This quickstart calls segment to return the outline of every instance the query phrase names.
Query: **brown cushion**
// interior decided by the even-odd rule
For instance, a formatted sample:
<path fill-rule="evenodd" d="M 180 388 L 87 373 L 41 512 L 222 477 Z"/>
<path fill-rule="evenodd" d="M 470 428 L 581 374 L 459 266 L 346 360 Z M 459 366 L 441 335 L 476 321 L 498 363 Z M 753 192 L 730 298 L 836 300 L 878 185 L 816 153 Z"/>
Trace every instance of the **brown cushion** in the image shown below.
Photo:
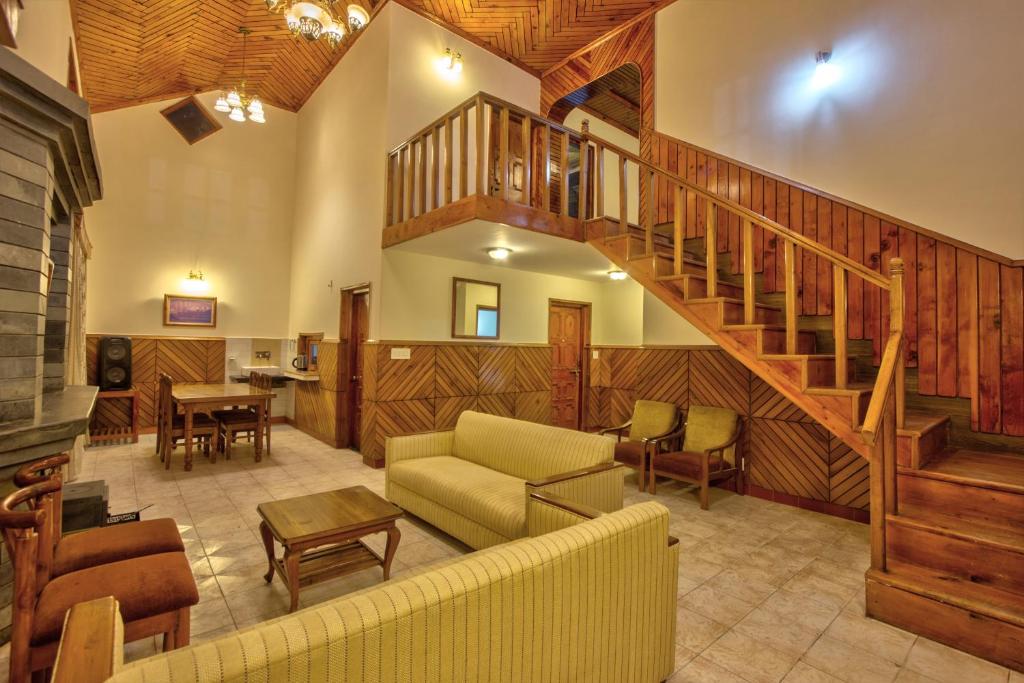
<path fill-rule="evenodd" d="M 644 466 L 644 448 L 642 443 L 637 441 L 623 441 L 616 444 L 614 454 L 615 460 L 633 468 L 640 468 Z"/>
<path fill-rule="evenodd" d="M 198 604 L 199 596 L 186 554 L 179 552 L 146 556 L 103 565 L 70 573 L 52 580 L 45 586 L 39 597 L 33 624 L 31 642 L 33 646 L 45 644 L 59 639 L 66 613 L 74 604 L 112 595 L 119 601 L 122 617 L 126 623 Z"/>
<path fill-rule="evenodd" d="M 212 411 L 212 416 L 219 421 L 242 418 L 255 420 L 256 416 L 256 413 L 254 409 L 244 408 L 246 409 L 229 409 Z"/>
<path fill-rule="evenodd" d="M 58 576 L 86 568 L 137 557 L 161 553 L 185 551 L 177 525 L 173 519 L 165 518 L 92 529 L 67 535 L 59 541 L 54 555 L 52 575 Z"/>
<path fill-rule="evenodd" d="M 655 457 L 653 468 L 656 473 L 668 476 L 676 475 L 696 480 L 700 480 L 702 453 L 684 451 L 659 454 Z M 723 468 L 723 459 L 717 455 L 712 455 L 709 460 L 709 472 L 715 472 Z"/>
<path fill-rule="evenodd" d="M 216 424 L 215 420 L 209 416 L 203 413 L 193 413 L 193 428 L 200 428 L 204 427 L 211 428 L 215 426 Z M 179 430 L 184 428 L 185 419 L 183 415 L 175 415 L 172 419 L 172 425 L 174 429 Z"/>
<path fill-rule="evenodd" d="M 255 426 L 257 422 L 257 414 L 247 411 L 235 414 L 233 413 L 222 415 L 218 415 L 217 418 L 222 423 L 235 427 L 249 425 Z"/>

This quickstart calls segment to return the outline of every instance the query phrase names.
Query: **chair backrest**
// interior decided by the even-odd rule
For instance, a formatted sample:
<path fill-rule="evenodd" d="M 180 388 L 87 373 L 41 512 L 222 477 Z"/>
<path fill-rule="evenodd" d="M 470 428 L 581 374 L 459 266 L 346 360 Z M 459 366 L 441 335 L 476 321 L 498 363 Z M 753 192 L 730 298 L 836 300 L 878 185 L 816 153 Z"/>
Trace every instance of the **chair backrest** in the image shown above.
<path fill-rule="evenodd" d="M 34 606 L 34 597 L 49 580 L 53 553 L 52 525 L 48 521 L 53 512 L 53 495 L 61 489 L 60 479 L 44 481 L 13 491 L 0 502 L 0 528 L 15 571 L 15 596 L 22 595 L 27 597 L 28 593 L 18 593 L 19 587 L 26 590 L 30 587 Z M 18 599 L 14 600 L 14 609 L 18 610 Z M 16 509 L 23 506 L 27 509 Z"/>
<path fill-rule="evenodd" d="M 51 519 L 52 552 L 62 535 L 62 491 L 63 473 L 61 468 L 70 462 L 70 453 L 63 453 L 23 465 L 14 475 L 13 482 L 18 488 L 25 488 L 40 483 L 49 481 L 57 483 L 57 489 L 51 493 L 53 501 Z M 31 510 L 43 508 L 45 494 L 33 499 L 29 499 L 25 502 Z"/>
<path fill-rule="evenodd" d="M 170 376 L 164 373 L 160 373 L 158 396 L 158 422 L 157 427 L 163 436 L 169 436 L 173 422 L 172 401 L 173 381 Z"/>
<path fill-rule="evenodd" d="M 673 431 L 678 424 L 679 411 L 677 406 L 671 403 L 648 400 L 638 400 L 635 404 L 629 436 L 630 440 L 639 440 L 659 436 Z"/>
<path fill-rule="evenodd" d="M 738 416 L 736 412 L 727 408 L 702 406 L 694 405 L 689 408 L 686 421 L 686 429 L 683 447 L 683 451 L 694 452 L 701 452 L 708 449 L 717 447 L 729 441 L 734 435 L 738 426 Z M 725 460 L 734 465 L 736 461 L 735 456 L 736 446 L 734 445 L 725 451 L 724 456 Z"/>
<path fill-rule="evenodd" d="M 272 379 L 270 375 L 263 373 L 252 373 L 255 375 L 254 379 L 251 379 L 250 383 L 255 385 L 257 389 L 265 391 L 270 390 L 272 383 Z"/>

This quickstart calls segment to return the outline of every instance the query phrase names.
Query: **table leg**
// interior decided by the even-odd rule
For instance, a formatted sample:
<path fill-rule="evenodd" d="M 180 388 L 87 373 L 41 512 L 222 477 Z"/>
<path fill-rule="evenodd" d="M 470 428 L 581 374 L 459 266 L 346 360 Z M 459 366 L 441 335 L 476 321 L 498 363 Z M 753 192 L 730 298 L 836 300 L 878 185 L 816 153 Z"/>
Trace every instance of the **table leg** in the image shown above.
<path fill-rule="evenodd" d="M 287 580 L 287 585 L 290 595 L 290 603 L 289 612 L 293 612 L 297 609 L 299 593 L 299 560 L 302 552 L 286 548 L 284 555 L 285 572 Z"/>
<path fill-rule="evenodd" d="M 184 427 L 184 431 L 183 435 L 185 443 L 185 471 L 191 471 L 192 467 L 193 426 L 193 407 L 190 403 L 185 405 Z"/>
<path fill-rule="evenodd" d="M 397 526 L 391 526 L 387 531 L 388 538 L 385 552 L 383 568 L 383 576 L 384 580 L 390 579 L 390 568 L 400 540 L 401 533 Z"/>
<path fill-rule="evenodd" d="M 266 522 L 261 521 L 259 529 L 266 550 L 268 561 L 268 571 L 264 576 L 265 582 L 271 583 L 275 570 L 275 557 L 274 540 L 271 532 Z"/>
<path fill-rule="evenodd" d="M 263 434 L 265 422 L 265 401 L 259 401 L 257 405 L 257 429 L 254 441 L 255 459 L 256 462 L 261 461 L 263 447 Z"/>

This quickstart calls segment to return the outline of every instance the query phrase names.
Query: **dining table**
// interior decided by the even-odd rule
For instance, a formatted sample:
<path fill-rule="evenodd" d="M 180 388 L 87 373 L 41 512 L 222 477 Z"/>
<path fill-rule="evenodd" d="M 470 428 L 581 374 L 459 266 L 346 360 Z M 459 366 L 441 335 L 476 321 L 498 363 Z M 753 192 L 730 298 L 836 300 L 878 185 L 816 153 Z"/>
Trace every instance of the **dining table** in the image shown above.
<path fill-rule="evenodd" d="M 266 418 L 269 401 L 277 396 L 272 391 L 259 389 L 244 383 L 206 384 L 176 384 L 172 388 L 171 396 L 174 410 L 182 409 L 184 419 L 183 433 L 185 452 L 185 471 L 192 470 L 193 429 L 193 418 L 196 411 L 203 412 L 221 409 L 227 406 L 253 406 L 257 414 L 257 436 L 254 440 L 255 458 L 257 462 L 261 460 L 263 448 L 263 434 Z"/>

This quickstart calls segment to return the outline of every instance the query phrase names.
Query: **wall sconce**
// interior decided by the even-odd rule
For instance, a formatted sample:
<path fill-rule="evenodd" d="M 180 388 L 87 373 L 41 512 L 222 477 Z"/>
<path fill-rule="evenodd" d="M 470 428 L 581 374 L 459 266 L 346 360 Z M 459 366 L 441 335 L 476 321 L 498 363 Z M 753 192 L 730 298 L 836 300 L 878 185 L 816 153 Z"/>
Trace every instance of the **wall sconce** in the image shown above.
<path fill-rule="evenodd" d="M 445 51 L 443 66 L 449 71 L 455 74 L 461 73 L 463 66 L 463 60 L 461 52 L 453 51 L 449 46 Z"/>
<path fill-rule="evenodd" d="M 181 285 L 184 293 L 193 294 L 206 293 L 209 289 L 209 283 L 205 279 L 203 272 L 199 269 L 194 270 L 190 269 L 189 273 L 187 278 L 183 279 Z"/>
<path fill-rule="evenodd" d="M 837 66 L 831 62 L 832 55 L 831 51 L 818 51 L 815 56 L 816 62 L 816 67 L 812 81 L 813 86 L 819 89 L 827 87 L 837 81 L 839 77 L 839 70 Z"/>

